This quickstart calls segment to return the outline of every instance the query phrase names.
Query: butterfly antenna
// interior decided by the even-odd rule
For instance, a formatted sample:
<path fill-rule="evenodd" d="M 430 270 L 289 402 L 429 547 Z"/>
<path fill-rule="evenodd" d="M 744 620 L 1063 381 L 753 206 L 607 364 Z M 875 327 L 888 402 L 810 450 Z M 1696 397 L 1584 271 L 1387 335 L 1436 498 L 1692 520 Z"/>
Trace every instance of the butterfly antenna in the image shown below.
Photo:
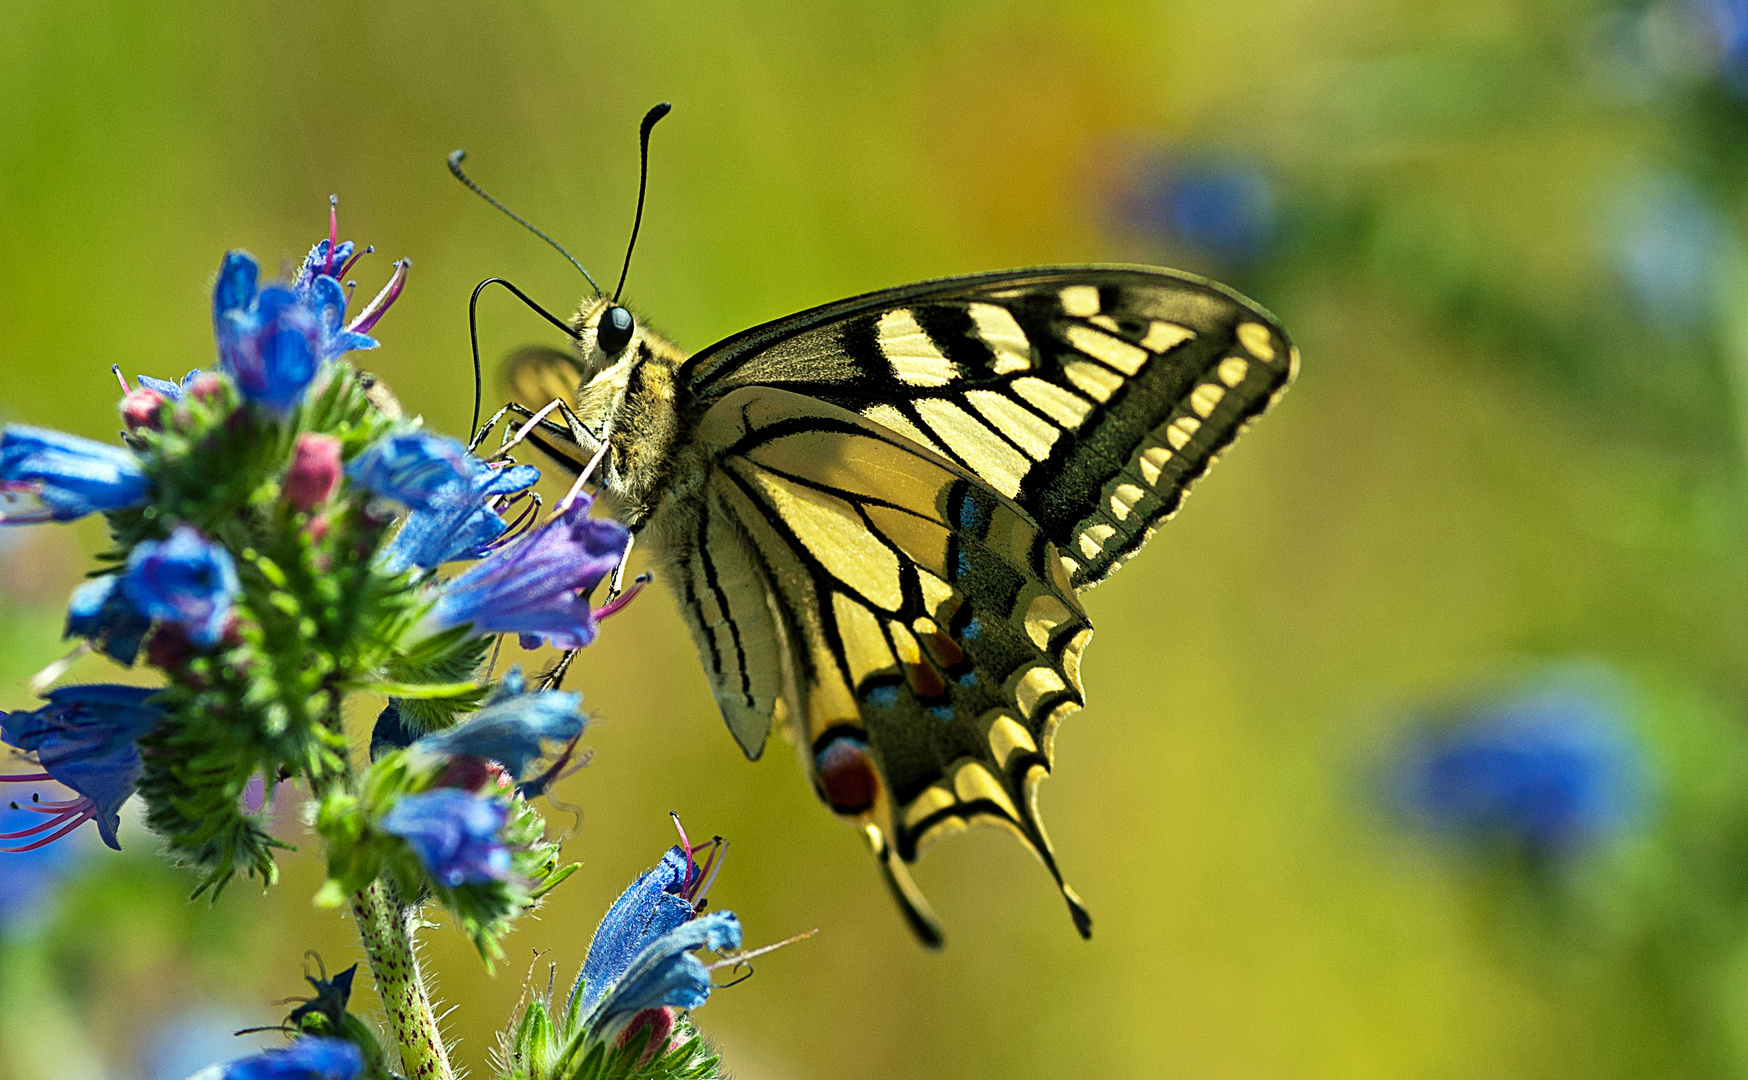
<path fill-rule="evenodd" d="M 507 280 L 495 277 L 486 279 L 477 285 L 472 294 L 469 306 L 469 323 L 474 379 L 474 405 L 472 421 L 474 430 L 478 431 L 482 392 L 482 379 L 477 328 L 477 306 L 480 295 L 489 285 L 499 284 L 512 293 L 527 306 L 574 340 L 578 336 L 576 330 L 541 306 Z"/>
<path fill-rule="evenodd" d="M 448 156 L 448 166 L 453 175 L 476 194 L 545 241 L 561 254 L 584 276 L 598 296 L 602 295 L 602 290 L 585 268 L 564 248 L 544 232 L 497 200 L 466 175 L 461 166 L 466 157 L 465 149 L 457 149 Z"/>
<path fill-rule="evenodd" d="M 653 126 L 671 111 L 671 103 L 663 102 L 651 108 L 642 120 L 640 131 L 640 183 L 634 225 L 628 245 L 620 279 L 613 296 L 613 302 L 617 303 L 625 282 L 640 226 L 644 206 L 647 181 L 649 142 Z"/>

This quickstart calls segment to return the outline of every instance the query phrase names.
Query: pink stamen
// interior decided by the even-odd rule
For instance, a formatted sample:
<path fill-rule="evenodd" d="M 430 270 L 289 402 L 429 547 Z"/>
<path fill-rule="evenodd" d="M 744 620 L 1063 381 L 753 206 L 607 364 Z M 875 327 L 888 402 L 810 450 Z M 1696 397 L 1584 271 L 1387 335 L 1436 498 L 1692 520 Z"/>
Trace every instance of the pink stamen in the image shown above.
<path fill-rule="evenodd" d="M 34 813 L 53 815 L 63 813 L 71 809 L 87 804 L 87 800 L 83 797 L 54 803 L 12 804 L 17 809 Z"/>
<path fill-rule="evenodd" d="M 125 395 L 131 393 L 132 389 L 120 368 L 119 364 L 112 364 L 112 372 L 118 380 Z"/>
<path fill-rule="evenodd" d="M 644 580 L 638 580 L 618 596 L 591 612 L 592 617 L 598 621 L 616 614 L 631 602 L 643 589 L 648 582 Z"/>
<path fill-rule="evenodd" d="M 508 524 L 504 534 L 490 545 L 494 548 L 517 538 L 531 525 L 538 514 L 540 505 L 537 497 L 525 500 L 516 518 Z"/>
<path fill-rule="evenodd" d="M 410 267 L 410 260 L 402 259 L 395 261 L 395 269 L 389 281 L 351 324 L 346 327 L 349 332 L 366 333 L 371 329 L 398 297 L 404 288 Z"/>
<path fill-rule="evenodd" d="M 705 865 L 700 871 L 700 876 L 703 880 L 701 886 L 691 893 L 688 899 L 696 905 L 702 901 L 707 895 L 726 860 L 727 840 L 716 836 L 708 846 L 711 850 Z"/>
<path fill-rule="evenodd" d="M 368 245 L 367 247 L 354 253 L 333 276 L 337 278 L 344 278 L 363 255 L 374 253 L 374 245 Z"/>
<path fill-rule="evenodd" d="M 693 849 L 681 822 L 677 812 L 670 811 L 670 816 L 675 826 L 681 842 L 681 846 L 688 856 L 688 858 Z"/>
<path fill-rule="evenodd" d="M 55 841 L 68 834 L 81 825 L 95 816 L 96 809 L 93 805 L 91 809 L 71 821 L 62 829 L 48 836 L 29 844 L 20 847 L 8 848 L 0 848 L 0 853 L 22 853 L 37 849 Z"/>
<path fill-rule="evenodd" d="M 37 825 L 21 831 L 9 833 L 0 833 L 0 839 L 9 840 L 25 838 L 57 827 L 65 822 L 71 814 L 63 813 Z"/>
<path fill-rule="evenodd" d="M 54 779 L 48 772 L 32 774 L 0 775 L 0 782 L 11 781 L 22 782 L 48 781 Z"/>
<path fill-rule="evenodd" d="M 322 273 L 326 275 L 330 274 L 337 247 L 337 195 L 330 195 L 330 229 L 329 246 L 324 264 Z"/>

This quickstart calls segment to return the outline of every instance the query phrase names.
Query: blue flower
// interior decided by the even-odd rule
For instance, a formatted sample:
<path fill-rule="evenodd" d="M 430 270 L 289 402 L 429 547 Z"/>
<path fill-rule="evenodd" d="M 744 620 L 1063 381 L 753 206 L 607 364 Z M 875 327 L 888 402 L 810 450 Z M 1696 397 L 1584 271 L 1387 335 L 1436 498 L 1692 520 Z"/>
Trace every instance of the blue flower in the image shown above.
<path fill-rule="evenodd" d="M 95 820 L 105 844 L 118 850 L 119 808 L 133 792 L 142 768 L 135 741 L 153 728 L 164 714 L 145 700 L 157 691 L 150 688 L 100 684 L 61 687 L 47 693 L 48 704 L 36 710 L 0 714 L 0 740 L 33 755 L 44 773 L 0 776 L 1 781 L 28 782 L 51 778 L 76 792 L 79 798 L 28 806 L 49 819 L 40 825 L 20 833 L 0 834 L 0 840 L 14 840 L 37 836 L 26 848 L 51 842 L 88 820 Z"/>
<path fill-rule="evenodd" d="M 1727 214 L 1688 179 L 1674 172 L 1653 172 L 1633 178 L 1622 191 L 1606 227 L 1605 240 L 1617 272 L 1631 300 L 1648 320 L 1667 329 L 1686 331 L 1702 329 L 1717 315 L 1722 288 L 1741 252 Z"/>
<path fill-rule="evenodd" d="M 590 499 L 580 496 L 568 509 L 495 552 L 447 584 L 427 619 L 438 629 L 470 623 L 477 633 L 519 632 L 523 646 L 531 649 L 542 642 L 572 650 L 588 645 L 596 636 L 596 618 L 589 605 L 589 594 L 619 562 L 629 533 L 616 521 L 588 517 Z"/>
<path fill-rule="evenodd" d="M 707 966 L 691 953 L 702 948 L 717 952 L 739 948 L 742 934 L 736 915 L 723 910 L 695 918 L 649 941 L 586 1016 L 587 1027 L 600 1038 L 613 1038 L 639 1014 L 646 1010 L 670 1007 L 685 1010 L 696 1009 L 706 1001 L 713 986 Z"/>
<path fill-rule="evenodd" d="M 415 430 L 383 437 L 371 445 L 346 468 L 348 479 L 375 494 L 414 508 L 423 507 L 440 494 L 461 487 L 477 470 L 486 468 L 485 463 L 471 457 L 465 446 L 455 439 L 421 430 Z"/>
<path fill-rule="evenodd" d="M 1245 161 L 1213 161 L 1154 168 L 1135 198 L 1132 213 L 1145 226 L 1226 264 L 1246 263 L 1264 254 L 1274 238 L 1276 226 L 1276 201 L 1272 185 L 1262 169 Z"/>
<path fill-rule="evenodd" d="M 129 557 L 124 583 L 127 596 L 145 615 L 181 626 L 195 644 L 208 649 L 219 641 L 240 587 L 232 558 L 224 548 L 208 540 L 192 527 L 178 526 L 168 540 L 139 542 Z"/>
<path fill-rule="evenodd" d="M 140 645 L 152 621 L 127 599 L 120 574 L 107 574 L 84 583 L 74 590 L 70 603 L 63 637 L 86 637 L 99 644 L 103 652 L 122 663 L 131 665 L 137 656 Z"/>
<path fill-rule="evenodd" d="M 656 866 L 640 876 L 612 905 L 595 932 L 573 993 L 582 992 L 582 1012 L 591 1011 L 613 985 L 619 982 L 645 948 L 693 918 L 696 910 L 684 893 L 697 868 L 682 846 L 671 847 Z"/>
<path fill-rule="evenodd" d="M 544 742 L 568 742 L 581 734 L 586 722 L 580 711 L 581 696 L 573 692 L 555 691 L 519 692 L 519 676 L 515 681 L 518 692 L 501 696 L 450 728 L 425 736 L 413 744 L 413 750 L 445 757 L 465 755 L 497 761 L 513 779 L 522 780 L 530 764 L 542 755 Z"/>
<path fill-rule="evenodd" d="M 107 511 L 137 506 L 146 500 L 149 483 L 136 455 L 131 451 L 50 430 L 21 425 L 8 425 L 0 435 L 0 523 L 25 523 L 49 520 L 66 521 L 97 511 Z"/>
<path fill-rule="evenodd" d="M 530 488 L 540 478 L 537 468 L 527 465 L 491 466 L 470 453 L 458 441 L 419 430 L 380 439 L 347 468 L 350 479 L 375 493 L 407 505 L 413 511 L 383 555 L 384 566 L 392 572 L 415 566 L 430 568 L 452 560 L 478 557 L 503 535 L 508 526 L 491 505 L 494 499 Z"/>
<path fill-rule="evenodd" d="M 354 1043 L 341 1039 L 306 1036 L 297 1039 L 287 1047 L 267 1050 L 202 1072 L 190 1080 L 358 1080 L 364 1072 L 363 1054 Z"/>
<path fill-rule="evenodd" d="M 1633 821 L 1644 799 L 1645 780 L 1640 749 L 1623 726 L 1619 699 L 1594 685 L 1572 681 L 1545 685 L 1470 710 L 1449 721 L 1417 731 L 1400 751 L 1392 779 L 1393 795 L 1402 812 L 1428 830 L 1460 840 L 1510 844 L 1532 855 L 1558 855 L 1620 831 Z"/>
<path fill-rule="evenodd" d="M 245 399 L 255 402 L 275 413 L 284 413 L 296 404 L 318 372 L 321 356 L 321 320 L 316 309 L 295 291 L 277 284 L 257 289 L 258 266 L 252 257 L 239 250 L 226 254 L 214 293 L 214 316 L 220 368 L 232 377 Z"/>
<path fill-rule="evenodd" d="M 198 368 L 189 371 L 180 382 L 160 379 L 144 375 L 137 375 L 136 380 L 141 386 L 156 392 L 165 398 L 174 401 L 179 400 L 183 397 L 194 380 L 204 372 Z"/>
<path fill-rule="evenodd" d="M 451 787 L 401 797 L 380 821 L 381 830 L 404 838 L 434 879 L 447 888 L 505 880 L 511 870 L 511 855 L 500 834 L 508 818 L 508 807 L 503 801 L 474 795 Z"/>
<path fill-rule="evenodd" d="M 1741 0 L 1689 0 L 1686 6 L 1699 24 L 1700 31 L 1712 40 L 1708 43 L 1717 59 L 1718 69 L 1728 92 L 1737 99 L 1748 98 L 1748 4 Z"/>

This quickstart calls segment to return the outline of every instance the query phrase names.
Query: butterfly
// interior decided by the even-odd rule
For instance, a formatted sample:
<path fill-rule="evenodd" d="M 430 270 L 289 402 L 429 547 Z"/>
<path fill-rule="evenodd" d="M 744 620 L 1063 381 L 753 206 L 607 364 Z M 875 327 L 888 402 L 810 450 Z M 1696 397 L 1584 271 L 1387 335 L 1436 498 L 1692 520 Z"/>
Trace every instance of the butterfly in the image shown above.
<path fill-rule="evenodd" d="M 972 825 L 1007 828 L 1045 864 L 1083 936 L 1090 936 L 1091 916 L 1062 876 L 1036 805 L 1060 723 L 1086 701 L 1079 668 L 1093 629 L 1079 597 L 1135 555 L 1230 443 L 1289 386 L 1300 354 L 1271 314 L 1229 288 L 1192 275 L 1143 266 L 1083 265 L 1006 270 L 924 281 L 824 305 L 741 332 L 689 356 L 612 297 L 588 298 L 567 325 L 575 348 L 524 347 L 508 359 L 502 378 L 533 443 L 576 472 L 594 465 L 594 478 L 675 593 L 724 721 L 748 759 L 758 759 L 774 727 L 791 735 L 820 800 L 861 831 L 912 929 L 929 946 L 942 942 L 940 925 L 906 869 L 931 842 Z"/>

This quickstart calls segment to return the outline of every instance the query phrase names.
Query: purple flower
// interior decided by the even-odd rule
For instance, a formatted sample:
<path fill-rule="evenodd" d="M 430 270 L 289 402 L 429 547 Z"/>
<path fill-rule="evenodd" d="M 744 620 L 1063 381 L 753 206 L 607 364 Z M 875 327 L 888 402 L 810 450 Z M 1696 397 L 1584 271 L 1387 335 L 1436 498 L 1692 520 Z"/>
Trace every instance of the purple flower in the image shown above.
<path fill-rule="evenodd" d="M 522 780 L 530 764 L 541 756 L 546 742 L 568 742 L 580 736 L 586 722 L 580 711 L 581 696 L 575 692 L 555 691 L 521 692 L 519 672 L 513 682 L 506 678 L 512 692 L 500 695 L 483 708 L 450 727 L 416 740 L 412 750 L 447 757 L 462 755 L 488 759 L 501 765 L 513 779 Z"/>
<path fill-rule="evenodd" d="M 43 772 L 0 776 L 0 780 L 24 783 L 51 778 L 78 793 L 78 799 L 28 804 L 27 809 L 48 816 L 45 822 L 28 830 L 0 835 L 0 840 L 35 839 L 15 850 L 27 850 L 60 838 L 87 820 L 95 820 L 105 844 L 118 850 L 119 808 L 133 792 L 142 767 L 134 742 L 153 728 L 164 714 L 145 700 L 157 691 L 149 688 L 99 684 L 62 687 L 48 692 L 46 705 L 39 709 L 0 714 L 0 739 L 32 755 Z"/>
<path fill-rule="evenodd" d="M 1595 685 L 1564 681 L 1530 689 L 1474 708 L 1415 732 L 1400 750 L 1391 781 L 1395 801 L 1406 816 L 1430 831 L 1464 841 L 1510 845 L 1532 854 L 1557 856 L 1620 831 L 1634 819 L 1643 801 L 1645 784 L 1641 751 L 1623 725 L 1620 700 Z"/>
<path fill-rule="evenodd" d="M 103 652 L 122 663 L 131 665 L 137 656 L 140 645 L 152 621 L 127 599 L 120 574 L 107 574 L 84 583 L 74 590 L 70 603 L 63 637 L 86 637 L 98 644 Z"/>
<path fill-rule="evenodd" d="M 508 818 L 508 806 L 501 800 L 478 796 L 451 787 L 401 797 L 380 821 L 381 830 L 401 837 L 410 845 L 424 867 L 438 883 L 448 888 L 506 880 L 511 870 L 511 855 L 500 834 Z"/>
<path fill-rule="evenodd" d="M 447 584 L 427 618 L 438 629 L 470 623 L 477 633 L 519 632 L 523 646 L 530 649 L 543 642 L 565 649 L 582 648 L 596 636 L 596 617 L 589 605 L 589 593 L 619 563 L 629 532 L 616 521 L 588 517 L 590 500 L 582 495 L 565 511 L 490 555 Z"/>
<path fill-rule="evenodd" d="M 406 504 L 413 511 L 382 556 L 386 568 L 394 572 L 413 566 L 431 568 L 448 561 L 478 557 L 503 536 L 508 526 L 492 505 L 502 497 L 531 487 L 539 479 L 538 469 L 528 465 L 487 465 L 455 440 L 421 431 L 414 431 L 381 439 L 349 466 L 348 477 L 376 494 Z"/>
<path fill-rule="evenodd" d="M 181 626 L 195 644 L 208 649 L 219 641 L 240 587 L 232 558 L 225 549 L 205 538 L 194 527 L 178 526 L 168 540 L 139 542 L 129 557 L 124 584 L 128 599 L 147 616 Z"/>
<path fill-rule="evenodd" d="M 0 435 L 0 524 L 72 520 L 93 512 L 128 508 L 145 502 L 148 492 L 148 480 L 134 452 L 50 430 L 20 425 L 8 425 Z"/>
<path fill-rule="evenodd" d="M 192 1080 L 356 1080 L 365 1072 L 362 1052 L 354 1043 L 341 1039 L 307 1036 L 299 1038 L 287 1047 L 267 1050 L 199 1073 Z"/>

